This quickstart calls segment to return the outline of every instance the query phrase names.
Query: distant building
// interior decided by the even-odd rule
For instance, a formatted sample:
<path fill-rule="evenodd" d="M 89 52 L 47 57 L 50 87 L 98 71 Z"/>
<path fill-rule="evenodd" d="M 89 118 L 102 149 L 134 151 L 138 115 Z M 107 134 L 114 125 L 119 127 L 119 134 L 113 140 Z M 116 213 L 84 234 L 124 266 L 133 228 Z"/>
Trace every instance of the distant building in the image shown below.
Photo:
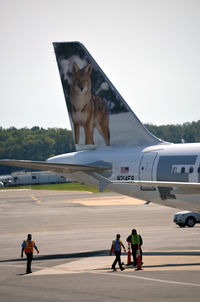
<path fill-rule="evenodd" d="M 15 172 L 11 174 L 11 185 L 25 185 L 44 184 L 49 184 L 49 183 L 53 184 L 58 183 L 62 183 L 71 182 L 71 180 L 59 175 L 58 174 L 47 171 L 44 171 L 40 172 Z"/>

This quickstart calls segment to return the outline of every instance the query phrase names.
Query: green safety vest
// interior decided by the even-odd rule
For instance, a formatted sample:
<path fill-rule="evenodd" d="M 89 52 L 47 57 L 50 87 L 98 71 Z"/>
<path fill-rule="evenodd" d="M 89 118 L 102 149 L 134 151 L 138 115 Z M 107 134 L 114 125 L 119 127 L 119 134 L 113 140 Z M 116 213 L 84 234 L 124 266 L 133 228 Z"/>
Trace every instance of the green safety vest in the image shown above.
<path fill-rule="evenodd" d="M 138 244 L 136 245 L 140 245 L 140 235 L 138 234 L 134 234 L 136 235 L 131 235 L 131 244 L 133 245 Z"/>

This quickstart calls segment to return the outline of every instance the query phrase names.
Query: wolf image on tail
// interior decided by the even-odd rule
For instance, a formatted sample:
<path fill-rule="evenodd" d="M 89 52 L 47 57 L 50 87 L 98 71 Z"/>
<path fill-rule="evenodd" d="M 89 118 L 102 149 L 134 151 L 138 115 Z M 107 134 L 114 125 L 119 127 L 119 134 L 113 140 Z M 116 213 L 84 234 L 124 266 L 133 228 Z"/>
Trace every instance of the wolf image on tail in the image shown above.
<path fill-rule="evenodd" d="M 94 132 L 95 126 L 99 132 L 105 140 L 106 145 L 110 145 L 109 120 L 109 118 L 106 106 L 102 98 L 99 97 L 92 94 L 92 84 L 90 76 L 92 72 L 92 64 L 90 63 L 86 65 L 83 69 L 80 69 L 76 63 L 77 62 L 73 62 L 72 71 L 72 78 L 70 88 L 70 92 L 69 96 L 71 105 L 71 113 L 72 119 L 74 126 L 75 140 L 75 144 L 79 144 L 80 127 L 82 126 L 84 128 L 85 136 L 85 145 L 94 144 Z"/>
<path fill-rule="evenodd" d="M 64 94 L 70 122 L 72 128 L 72 132 L 76 150 L 81 151 L 101 149 L 106 149 L 112 147 L 116 148 L 124 146 L 138 146 L 157 144 L 158 139 L 149 132 L 137 117 L 110 81 L 106 75 L 82 43 L 78 42 L 54 42 L 54 47 Z"/>

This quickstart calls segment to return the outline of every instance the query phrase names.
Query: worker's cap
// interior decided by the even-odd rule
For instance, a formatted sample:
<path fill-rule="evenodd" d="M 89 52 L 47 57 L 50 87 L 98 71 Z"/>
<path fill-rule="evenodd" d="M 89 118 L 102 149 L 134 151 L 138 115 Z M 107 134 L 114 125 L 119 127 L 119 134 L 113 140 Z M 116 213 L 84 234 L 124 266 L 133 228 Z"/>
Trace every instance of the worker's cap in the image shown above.
<path fill-rule="evenodd" d="M 136 234 L 137 233 L 136 229 L 132 229 L 132 234 Z"/>

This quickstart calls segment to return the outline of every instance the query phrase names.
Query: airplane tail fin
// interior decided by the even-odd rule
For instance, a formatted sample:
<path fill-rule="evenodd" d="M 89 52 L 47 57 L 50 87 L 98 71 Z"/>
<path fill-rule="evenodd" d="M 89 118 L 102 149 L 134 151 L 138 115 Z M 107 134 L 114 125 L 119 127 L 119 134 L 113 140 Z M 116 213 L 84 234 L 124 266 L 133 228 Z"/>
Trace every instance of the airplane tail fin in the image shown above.
<path fill-rule="evenodd" d="M 53 43 L 57 60 L 59 70 L 68 111 L 76 147 L 77 150 L 93 149 L 104 146 L 132 146 L 153 145 L 165 143 L 151 134 L 140 121 L 133 112 L 112 84 L 87 50 L 84 45 L 78 42 L 64 42 L 62 43 Z"/>

